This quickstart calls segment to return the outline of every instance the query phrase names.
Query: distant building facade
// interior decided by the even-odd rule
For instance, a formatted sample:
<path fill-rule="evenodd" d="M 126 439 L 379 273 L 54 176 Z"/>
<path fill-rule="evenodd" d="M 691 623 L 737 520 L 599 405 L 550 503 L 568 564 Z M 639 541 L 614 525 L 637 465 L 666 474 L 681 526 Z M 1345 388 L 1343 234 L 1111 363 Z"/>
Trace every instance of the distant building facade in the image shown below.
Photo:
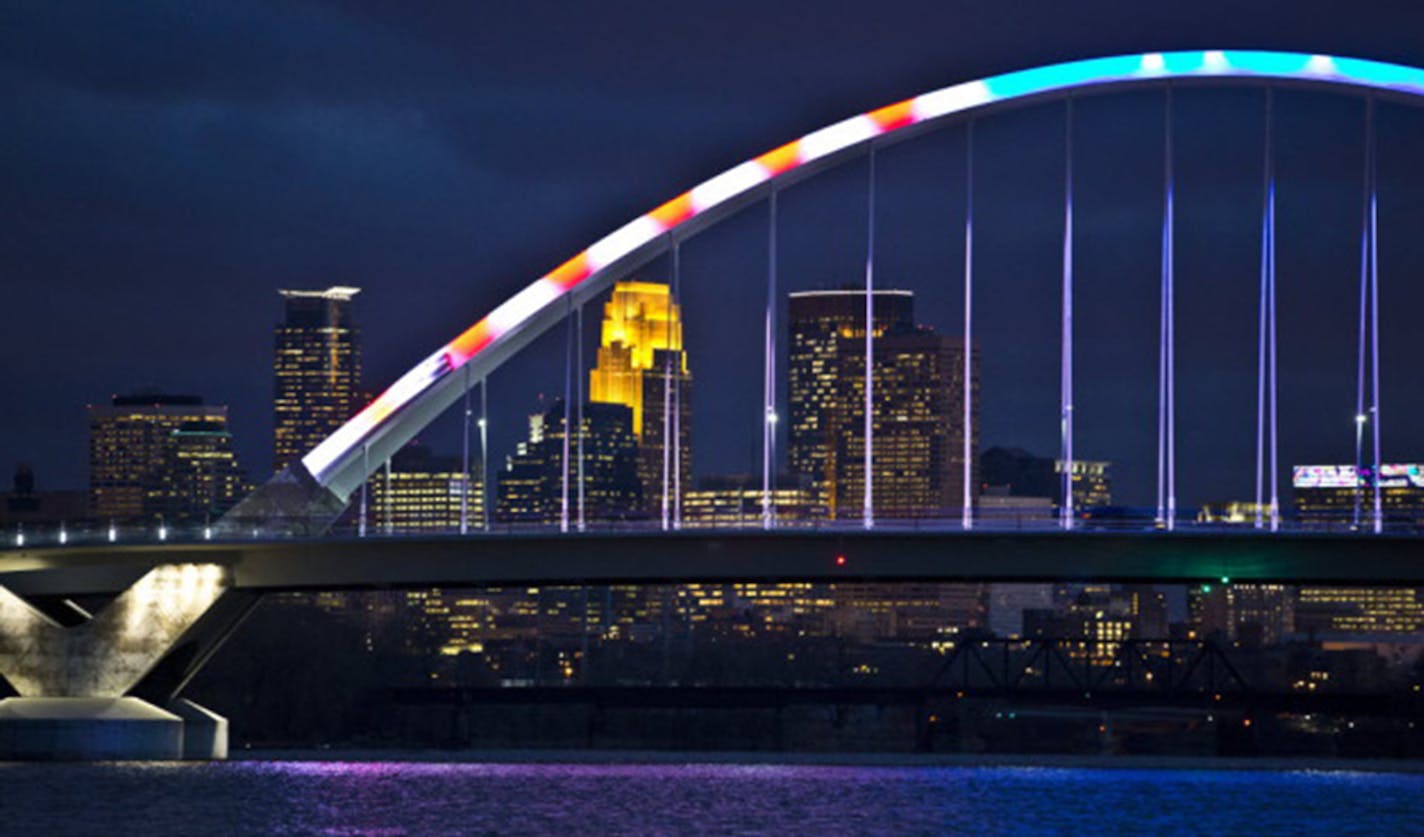
<path fill-rule="evenodd" d="M 1197 516 L 1197 522 L 1206 523 L 1240 525 L 1253 524 L 1258 521 L 1268 521 L 1270 517 L 1270 508 L 1268 503 L 1258 504 L 1252 501 L 1226 501 L 1222 502 L 1204 504 L 1200 509 Z"/>
<path fill-rule="evenodd" d="M 1220 635 L 1230 640 L 1250 645 L 1278 645 L 1296 631 L 1295 608 L 1296 593 L 1285 585 L 1267 584 L 1224 584 L 1220 585 L 1203 585 L 1188 589 L 1188 605 L 1189 625 L 1197 636 L 1204 638 Z"/>
<path fill-rule="evenodd" d="M 1424 636 L 1424 589 L 1402 587 L 1384 588 L 1328 587 L 1300 587 L 1294 607 L 1295 630 L 1299 634 L 1321 638 L 1358 637 L 1364 635 L 1384 636 L 1411 635 L 1415 637 Z"/>
<path fill-rule="evenodd" d="M 1349 525 L 1354 523 L 1357 503 L 1362 521 L 1372 520 L 1375 479 L 1372 466 L 1357 469 L 1352 465 L 1298 465 L 1293 468 L 1292 481 L 1295 516 L 1304 523 L 1326 525 Z M 1382 514 L 1386 522 L 1424 525 L 1424 464 L 1381 464 L 1378 481 L 1381 497 Z"/>
<path fill-rule="evenodd" d="M 410 444 L 392 456 L 389 478 L 384 471 L 378 471 L 370 480 L 369 519 L 377 531 L 396 533 L 417 533 L 454 532 L 459 530 L 463 516 L 468 528 L 480 528 L 484 519 L 484 492 L 480 483 L 478 462 L 471 465 L 472 475 L 464 473 L 460 457 L 435 455 L 422 445 Z"/>
<path fill-rule="evenodd" d="M 227 407 L 206 405 L 196 396 L 143 393 L 113 397 L 109 405 L 89 406 L 89 493 L 92 516 L 101 521 L 134 522 L 145 520 L 194 521 L 218 518 L 245 494 L 246 476 L 238 464 L 227 425 Z"/>
<path fill-rule="evenodd" d="M 12 482 L 12 491 L 0 493 L 0 528 L 7 529 L 29 525 L 49 526 L 82 521 L 90 516 L 89 496 L 84 490 L 39 490 L 32 467 L 22 463 L 16 469 Z"/>
<path fill-rule="evenodd" d="M 652 513 L 662 507 L 666 472 L 670 507 L 676 503 L 672 498 L 675 488 L 690 489 L 692 398 L 692 378 L 683 344 L 682 314 L 665 283 L 629 281 L 616 283 L 604 309 L 596 367 L 589 372 L 589 397 L 591 402 L 624 405 L 631 411 L 631 424 L 638 446 L 637 468 L 645 511 Z M 665 456 L 665 438 L 677 436 L 676 448 Z"/>
<path fill-rule="evenodd" d="M 764 497 L 760 477 L 746 474 L 711 477 L 699 480 L 696 488 L 684 493 L 682 508 L 684 527 L 739 528 L 759 526 L 763 520 Z M 826 508 L 811 492 L 808 486 L 783 479 L 769 489 L 769 501 L 772 518 L 776 525 L 793 527 L 825 519 Z"/>
<path fill-rule="evenodd" d="M 631 409 L 621 404 L 591 403 L 584 406 L 582 430 L 583 459 L 582 463 L 584 518 L 590 522 L 628 519 L 639 516 L 643 507 L 642 484 L 638 474 L 638 445 L 632 430 Z M 552 523 L 561 520 L 564 508 L 564 407 L 561 398 L 546 409 L 530 416 L 529 436 L 506 461 L 504 469 L 499 472 L 494 520 L 500 523 Z M 579 500 L 578 475 L 579 433 L 569 439 L 568 520 L 576 520 Z"/>
<path fill-rule="evenodd" d="M 980 462 L 984 491 L 999 496 L 1049 498 L 1054 505 L 1062 504 L 1063 461 L 1052 457 L 1041 457 L 1019 448 L 992 447 L 983 453 Z M 1074 507 L 1079 510 L 1112 506 L 1111 463 L 1106 461 L 1074 459 L 1072 477 Z"/>
<path fill-rule="evenodd" d="M 169 521 L 197 523 L 217 520 L 249 491 L 246 473 L 238 464 L 232 436 L 226 421 L 203 420 L 183 423 L 172 432 L 165 471 L 158 489 L 152 497 L 153 513 Z"/>
<path fill-rule="evenodd" d="M 1296 631 L 1306 635 L 1373 635 L 1424 634 L 1424 588 L 1360 588 L 1302 587 L 1298 591 L 1295 607 Z M 1365 524 L 1373 518 L 1374 475 L 1369 467 L 1358 470 L 1352 465 L 1295 465 L 1292 482 L 1295 515 L 1303 524 L 1340 528 L 1353 526 L 1357 501 L 1360 505 L 1360 520 Z M 1380 467 L 1379 481 L 1384 519 L 1389 523 L 1424 524 L 1424 466 L 1416 464 L 1385 464 Z"/>
<path fill-rule="evenodd" d="M 279 290 L 284 300 L 284 319 L 275 329 L 274 374 L 275 378 L 273 467 L 275 472 L 298 460 L 348 420 L 360 407 L 361 350 L 360 333 L 354 319 L 352 301 L 359 288 L 335 286 L 322 290 Z"/>
<path fill-rule="evenodd" d="M 871 422 L 874 514 L 888 518 L 943 517 L 958 513 L 963 499 L 964 407 L 964 344 L 914 324 L 912 292 L 888 290 L 873 292 L 873 352 Z M 864 514 L 866 292 L 853 290 L 794 292 L 789 299 L 788 398 L 790 406 L 789 459 L 792 470 L 808 479 L 814 495 L 824 503 L 831 519 L 860 519 Z M 972 357 L 971 386 L 977 389 L 977 357 Z M 971 437 L 971 452 L 978 441 Z"/>

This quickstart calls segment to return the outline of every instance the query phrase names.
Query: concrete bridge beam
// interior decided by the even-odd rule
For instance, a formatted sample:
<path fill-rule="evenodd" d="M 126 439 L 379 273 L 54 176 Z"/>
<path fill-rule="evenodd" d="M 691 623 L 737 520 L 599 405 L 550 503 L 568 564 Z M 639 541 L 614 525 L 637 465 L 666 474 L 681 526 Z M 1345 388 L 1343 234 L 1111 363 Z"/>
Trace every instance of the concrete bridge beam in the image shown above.
<path fill-rule="evenodd" d="M 227 750 L 227 721 L 190 702 L 177 700 L 169 693 L 162 708 L 131 693 L 178 647 L 203 647 L 204 617 L 232 587 L 231 569 L 220 565 L 191 563 L 156 566 L 91 618 L 66 627 L 8 589 L 0 586 L 0 673 L 19 695 L 0 701 L 0 759 L 135 759 L 224 758 Z M 192 664 L 170 668 L 181 673 L 196 669 Z M 249 610 L 227 607 L 227 616 Z M 192 730 L 192 742 L 185 742 L 185 731 Z M 180 687 L 190 673 L 177 679 Z"/>

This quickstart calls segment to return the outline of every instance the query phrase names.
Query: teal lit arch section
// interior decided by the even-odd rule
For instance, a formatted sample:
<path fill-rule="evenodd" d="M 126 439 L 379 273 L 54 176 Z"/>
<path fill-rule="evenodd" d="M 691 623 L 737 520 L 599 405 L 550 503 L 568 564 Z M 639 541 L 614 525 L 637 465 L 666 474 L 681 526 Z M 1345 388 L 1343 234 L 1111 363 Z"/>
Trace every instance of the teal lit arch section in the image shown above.
<path fill-rule="evenodd" d="M 302 483 L 323 494 L 324 507 L 344 503 L 371 472 L 458 399 L 466 387 L 484 377 L 579 304 L 606 289 L 614 279 L 661 253 L 672 235 L 689 235 L 764 194 L 773 182 L 788 182 L 886 135 L 997 104 L 1091 87 L 1189 79 L 1251 79 L 1321 84 L 1424 97 L 1424 69 L 1362 59 L 1273 51 L 1208 50 L 1146 53 L 1074 61 L 1012 72 L 949 86 L 840 121 L 730 168 L 615 230 L 523 289 L 417 365 L 301 460 L 302 473 L 277 475 L 273 482 Z"/>

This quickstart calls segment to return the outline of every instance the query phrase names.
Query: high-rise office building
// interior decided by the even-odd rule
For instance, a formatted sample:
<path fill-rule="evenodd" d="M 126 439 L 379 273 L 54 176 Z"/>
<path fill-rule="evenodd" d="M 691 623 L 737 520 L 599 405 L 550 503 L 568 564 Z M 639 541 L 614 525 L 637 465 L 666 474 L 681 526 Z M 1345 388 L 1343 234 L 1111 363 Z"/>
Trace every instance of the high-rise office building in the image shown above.
<path fill-rule="evenodd" d="M 479 528 L 483 521 L 483 493 L 479 475 L 479 462 L 472 462 L 468 486 L 460 457 L 437 456 L 420 444 L 411 444 L 403 448 L 392 457 L 389 477 L 380 470 L 370 480 L 369 519 L 377 531 L 398 533 L 458 531 L 463 516 L 469 528 Z"/>
<path fill-rule="evenodd" d="M 353 317 L 352 300 L 360 289 L 336 285 L 323 290 L 279 290 L 285 304 L 285 317 L 275 329 L 274 472 L 299 459 L 337 429 L 361 407 L 359 391 L 361 371 L 360 334 Z"/>
<path fill-rule="evenodd" d="M 621 404 L 592 403 L 585 405 L 582 426 L 584 520 L 591 522 L 626 519 L 638 516 L 643 507 L 642 484 L 638 477 L 638 449 L 631 422 L 631 409 Z M 507 460 L 498 477 L 494 520 L 501 523 L 550 523 L 560 520 L 564 511 L 564 401 L 556 399 L 548 409 L 531 415 L 529 436 Z M 579 437 L 577 433 L 569 440 L 568 517 L 571 522 L 578 517 Z"/>
<path fill-rule="evenodd" d="M 844 409 L 848 396 L 839 363 L 842 343 L 864 334 L 866 293 L 848 290 L 792 293 L 789 298 L 789 332 L 787 372 L 790 421 L 788 457 L 792 472 L 809 478 L 813 492 L 829 502 L 834 494 L 831 452 L 835 446 L 832 413 Z M 879 338 L 891 329 L 901 330 L 913 328 L 913 294 L 905 291 L 876 291 L 874 295 L 875 336 Z"/>
<path fill-rule="evenodd" d="M 1289 637 L 1295 629 L 1294 607 L 1295 597 L 1292 590 L 1283 585 L 1267 584 L 1224 584 L 1196 586 L 1188 589 L 1188 611 L 1192 628 L 1203 638 L 1218 633 L 1233 641 L 1243 641 L 1252 645 L 1277 645 Z"/>
<path fill-rule="evenodd" d="M 1294 626 L 1298 634 L 1327 638 L 1357 637 L 1370 635 L 1385 636 L 1407 634 L 1417 638 L 1424 635 L 1424 589 L 1416 588 L 1300 587 L 1294 605 Z"/>
<path fill-rule="evenodd" d="M 215 519 L 237 502 L 246 488 L 246 478 L 237 463 L 227 425 L 227 407 L 204 405 L 197 396 L 144 393 L 113 397 L 110 405 L 89 406 L 90 439 L 89 444 L 90 501 L 93 516 L 102 520 L 137 522 L 145 519 L 186 520 Z"/>
<path fill-rule="evenodd" d="M 912 292 L 890 290 L 874 292 L 872 403 L 873 508 L 876 515 L 889 518 L 942 517 L 957 513 L 963 501 L 964 344 L 914 323 Z M 793 292 L 789 304 L 788 392 L 790 407 L 789 457 L 792 470 L 807 477 L 833 519 L 858 519 L 863 515 L 865 422 L 865 352 L 866 294 L 861 290 Z M 971 386 L 977 390 L 977 358 L 972 357 Z"/>
<path fill-rule="evenodd" d="M 1295 608 L 1295 625 L 1298 633 L 1336 635 L 1378 634 L 1424 634 L 1424 588 L 1363 588 L 1303 587 L 1298 590 Z M 1369 467 L 1358 471 L 1353 465 L 1295 465 L 1292 480 L 1295 516 L 1306 526 L 1343 527 L 1354 525 L 1357 502 L 1359 506 L 1361 526 L 1369 526 L 1373 513 L 1374 478 Z M 1378 480 L 1383 516 L 1387 523 L 1419 523 L 1424 520 L 1424 464 L 1382 464 Z"/>
<path fill-rule="evenodd" d="M 210 522 L 218 519 L 244 496 L 248 489 L 246 474 L 238 465 L 231 434 L 225 421 L 202 420 L 185 422 L 172 431 L 168 453 L 168 463 L 151 500 L 154 512 L 173 522 Z"/>
<path fill-rule="evenodd" d="M 589 372 L 591 402 L 621 404 L 631 409 L 632 426 L 638 445 L 638 475 L 647 512 L 662 506 L 665 472 L 670 494 L 676 486 L 690 490 L 691 377 L 683 345 L 683 327 L 680 306 L 673 302 L 668 285 L 658 283 L 629 281 L 616 283 L 604 310 L 596 367 Z M 670 451 L 665 462 L 664 439 L 675 434 L 678 440 L 675 457 Z"/>
<path fill-rule="evenodd" d="M 1357 503 L 1360 521 L 1367 523 L 1372 520 L 1375 479 L 1370 465 L 1358 470 L 1352 465 L 1299 465 L 1294 467 L 1292 484 L 1296 517 L 1306 524 L 1345 526 L 1355 523 Z M 1386 522 L 1424 524 L 1424 464 L 1381 464 L 1378 482 L 1381 497 L 1382 515 Z"/>

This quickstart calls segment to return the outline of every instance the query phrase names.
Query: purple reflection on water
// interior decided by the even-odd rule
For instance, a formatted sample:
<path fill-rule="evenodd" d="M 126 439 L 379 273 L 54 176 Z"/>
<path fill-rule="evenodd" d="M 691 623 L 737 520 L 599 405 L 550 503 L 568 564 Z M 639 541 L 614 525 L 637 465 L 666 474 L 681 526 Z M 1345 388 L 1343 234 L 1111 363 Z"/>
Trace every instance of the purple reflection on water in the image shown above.
<path fill-rule="evenodd" d="M 376 835 L 417 834 L 704 834 L 978 833 L 983 835 L 1057 833 L 1248 833 L 1338 834 L 1367 823 L 1374 833 L 1424 833 L 1424 775 L 1349 772 L 1113 769 L 993 767 L 858 767 L 755 764 L 473 764 L 450 762 L 253 761 L 212 764 L 124 765 L 0 765 L 0 813 L 13 833 L 56 834 L 79 823 L 118 823 L 110 832 L 139 831 L 147 836 L 194 833 Z"/>

